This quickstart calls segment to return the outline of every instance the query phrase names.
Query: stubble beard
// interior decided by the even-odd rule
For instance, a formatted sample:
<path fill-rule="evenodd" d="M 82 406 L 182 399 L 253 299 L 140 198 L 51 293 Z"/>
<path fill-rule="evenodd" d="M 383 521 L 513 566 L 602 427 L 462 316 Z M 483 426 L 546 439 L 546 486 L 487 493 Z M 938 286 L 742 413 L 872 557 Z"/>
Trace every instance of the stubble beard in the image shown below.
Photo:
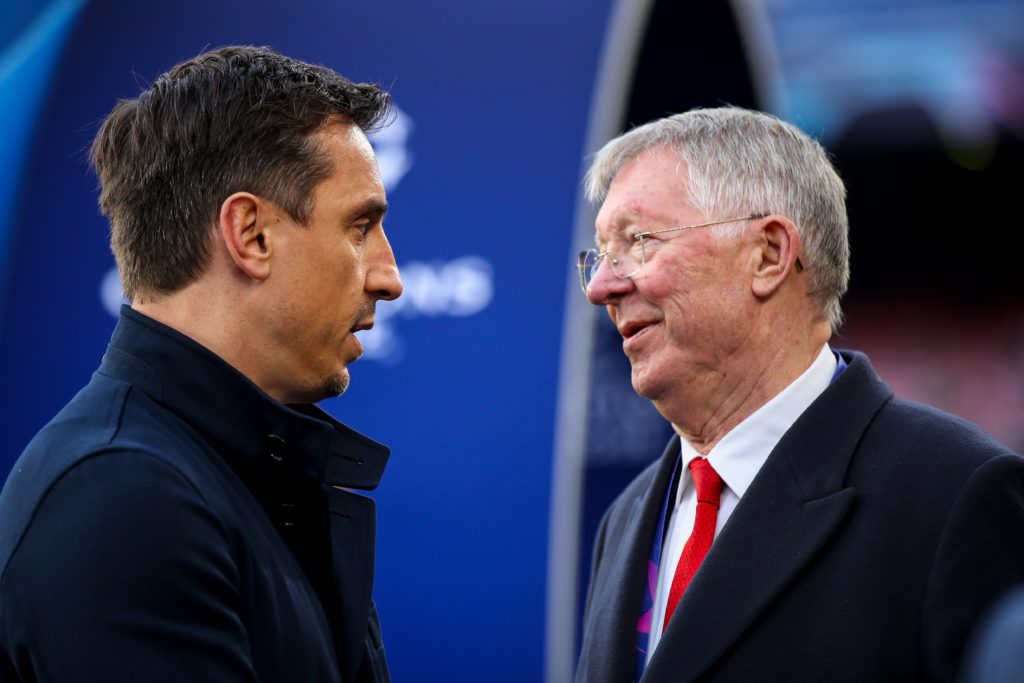
<path fill-rule="evenodd" d="M 340 373 L 326 378 L 323 384 L 322 391 L 324 398 L 334 398 L 340 396 L 347 391 L 350 383 L 350 373 L 346 367 Z"/>

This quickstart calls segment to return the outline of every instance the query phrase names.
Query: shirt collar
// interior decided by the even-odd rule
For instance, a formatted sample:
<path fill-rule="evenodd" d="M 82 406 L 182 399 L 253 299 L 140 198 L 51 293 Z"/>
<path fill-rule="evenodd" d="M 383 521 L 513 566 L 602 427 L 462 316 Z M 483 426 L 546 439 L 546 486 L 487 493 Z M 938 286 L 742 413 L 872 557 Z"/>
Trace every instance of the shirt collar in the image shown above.
<path fill-rule="evenodd" d="M 742 497 L 771 452 L 782 437 L 800 416 L 829 385 L 837 368 L 837 359 L 826 343 L 812 364 L 794 381 L 725 435 L 712 449 L 706 457 L 730 490 Z M 687 473 L 689 464 L 695 457 L 702 457 L 686 439 L 680 439 L 683 471 Z M 679 496 L 684 488 L 679 486 Z"/>

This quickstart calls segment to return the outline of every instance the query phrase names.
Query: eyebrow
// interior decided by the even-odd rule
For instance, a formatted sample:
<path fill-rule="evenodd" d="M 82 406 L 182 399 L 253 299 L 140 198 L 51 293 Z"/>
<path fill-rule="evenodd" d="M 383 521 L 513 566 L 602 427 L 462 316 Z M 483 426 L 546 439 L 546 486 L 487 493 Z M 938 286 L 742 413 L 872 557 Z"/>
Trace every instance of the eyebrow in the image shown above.
<path fill-rule="evenodd" d="M 389 206 L 387 202 L 376 197 L 368 199 L 353 210 L 352 215 L 355 217 L 365 217 L 382 218 L 387 213 Z"/>
<path fill-rule="evenodd" d="M 612 226 L 612 236 L 616 236 L 624 233 L 632 226 L 638 222 L 634 213 L 628 212 L 618 214 L 612 218 L 609 222 Z M 600 238 L 599 231 L 595 229 L 594 234 L 594 245 L 600 247 Z"/>

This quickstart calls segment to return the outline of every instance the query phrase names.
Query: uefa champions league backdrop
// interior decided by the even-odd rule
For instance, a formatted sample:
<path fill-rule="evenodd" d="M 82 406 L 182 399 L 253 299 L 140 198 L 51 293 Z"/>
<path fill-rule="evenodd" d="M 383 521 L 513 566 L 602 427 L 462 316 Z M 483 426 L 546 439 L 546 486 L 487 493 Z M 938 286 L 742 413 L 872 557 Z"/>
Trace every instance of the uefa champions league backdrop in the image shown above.
<path fill-rule="evenodd" d="M 543 678 L 547 546 L 559 361 L 573 225 L 589 106 L 610 2 L 606 0 L 447 0 L 439 2 L 357 0 L 116 2 L 109 0 L 18 1 L 0 6 L 0 119 L 6 140 L 0 144 L 0 220 L 4 253 L 0 371 L 3 474 L 35 432 L 90 378 L 109 339 L 122 296 L 107 243 L 108 226 L 96 207 L 97 182 L 86 161 L 91 138 L 118 98 L 133 97 L 164 70 L 209 48 L 236 43 L 268 46 L 290 56 L 330 66 L 349 78 L 380 83 L 391 92 L 400 114 L 374 141 L 391 206 L 385 223 L 406 285 L 402 299 L 379 305 L 376 328 L 362 337 L 367 353 L 352 369 L 351 390 L 323 406 L 340 420 L 389 445 L 393 451 L 382 485 L 372 495 L 378 502 L 376 595 L 395 681 L 537 681 Z"/>

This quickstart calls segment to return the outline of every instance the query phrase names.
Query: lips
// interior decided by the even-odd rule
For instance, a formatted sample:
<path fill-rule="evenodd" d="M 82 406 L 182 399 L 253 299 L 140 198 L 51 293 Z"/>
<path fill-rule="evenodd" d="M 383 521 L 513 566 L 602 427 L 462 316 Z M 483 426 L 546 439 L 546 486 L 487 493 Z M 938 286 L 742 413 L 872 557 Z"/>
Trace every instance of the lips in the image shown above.
<path fill-rule="evenodd" d="M 650 321 L 634 321 L 621 324 L 617 327 L 621 336 L 625 339 L 629 339 L 631 338 L 654 323 Z"/>
<path fill-rule="evenodd" d="M 374 324 L 374 318 L 369 318 L 358 322 L 351 329 L 352 334 L 349 335 L 348 339 L 352 340 L 356 347 L 356 354 L 355 358 L 361 357 L 364 351 L 363 346 L 361 341 L 354 333 L 361 331 L 368 330 L 372 328 Z"/>
<path fill-rule="evenodd" d="M 374 326 L 375 314 L 375 302 L 371 301 L 359 307 L 355 317 L 356 323 L 351 329 L 352 332 L 356 332 L 370 329 Z"/>

